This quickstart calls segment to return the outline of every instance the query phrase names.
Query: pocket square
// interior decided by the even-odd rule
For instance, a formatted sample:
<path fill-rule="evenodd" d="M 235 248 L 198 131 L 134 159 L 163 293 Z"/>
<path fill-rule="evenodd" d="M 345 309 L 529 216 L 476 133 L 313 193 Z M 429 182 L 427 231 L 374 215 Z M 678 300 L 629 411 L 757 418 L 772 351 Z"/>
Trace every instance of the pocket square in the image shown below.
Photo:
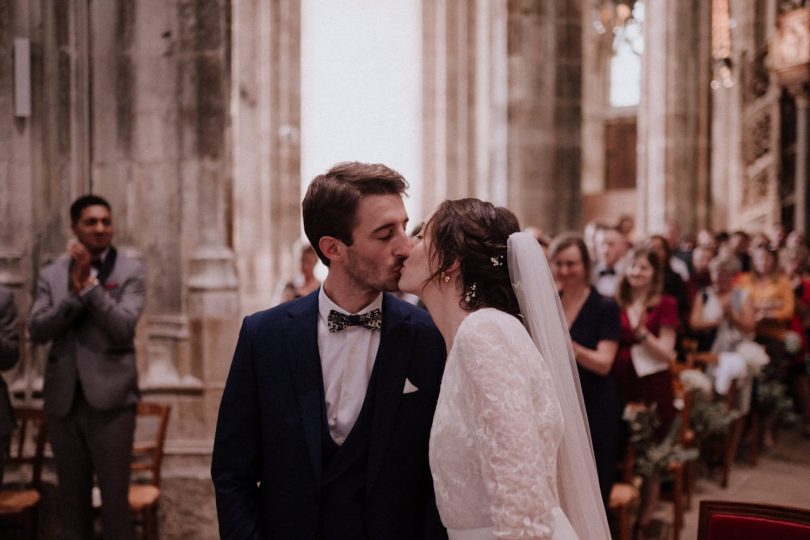
<path fill-rule="evenodd" d="M 407 394 L 412 393 L 418 391 L 418 388 L 413 384 L 406 378 L 405 384 L 403 390 L 403 394 Z"/>

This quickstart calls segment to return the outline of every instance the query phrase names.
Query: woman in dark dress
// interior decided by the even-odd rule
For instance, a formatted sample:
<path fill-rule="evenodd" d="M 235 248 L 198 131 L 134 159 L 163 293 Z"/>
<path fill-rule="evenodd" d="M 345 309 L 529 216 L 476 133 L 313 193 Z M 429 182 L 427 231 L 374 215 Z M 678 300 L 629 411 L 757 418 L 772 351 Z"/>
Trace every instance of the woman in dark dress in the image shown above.
<path fill-rule="evenodd" d="M 607 511 L 612 486 L 615 480 L 620 422 L 620 407 L 610 372 L 618 348 L 619 332 L 619 310 L 614 300 L 600 295 L 590 284 L 591 263 L 587 248 L 582 238 L 574 235 L 563 235 L 554 240 L 551 247 L 551 264 L 560 292 L 561 300 L 566 317 L 578 366 L 579 376 L 588 419 L 602 498 Z"/>

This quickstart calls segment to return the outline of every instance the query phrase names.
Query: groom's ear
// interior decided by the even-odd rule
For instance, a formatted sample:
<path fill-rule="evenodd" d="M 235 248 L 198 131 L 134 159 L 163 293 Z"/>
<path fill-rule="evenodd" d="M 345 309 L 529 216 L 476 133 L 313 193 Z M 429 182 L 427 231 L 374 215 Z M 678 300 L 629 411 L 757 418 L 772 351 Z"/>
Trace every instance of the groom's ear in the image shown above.
<path fill-rule="evenodd" d="M 334 237 L 328 236 L 324 236 L 319 239 L 318 245 L 321 251 L 330 261 L 330 263 L 343 258 L 345 251 L 345 244 L 341 241 Z"/>

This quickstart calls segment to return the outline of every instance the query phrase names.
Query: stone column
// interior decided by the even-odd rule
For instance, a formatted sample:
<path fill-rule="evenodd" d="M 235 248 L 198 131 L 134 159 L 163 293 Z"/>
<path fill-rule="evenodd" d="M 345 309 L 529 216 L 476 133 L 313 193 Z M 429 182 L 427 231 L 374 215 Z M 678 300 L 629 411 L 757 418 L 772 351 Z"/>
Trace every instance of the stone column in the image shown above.
<path fill-rule="evenodd" d="M 251 0 L 234 3 L 233 20 L 234 27 L 232 101 L 234 129 L 234 241 L 240 280 L 240 307 L 242 314 L 268 308 L 277 281 L 297 272 L 298 257 L 292 250 L 300 235 L 301 198 L 300 151 L 300 0 L 270 2 Z"/>
<path fill-rule="evenodd" d="M 15 38 L 31 39 L 32 51 L 42 44 L 34 35 L 30 11 L 24 6 L 20 9 L 11 10 L 11 0 L 0 0 L 0 69 L 5 75 L 0 78 L 0 113 L 4 119 L 0 124 L 0 213 L 3 225 L 0 229 L 0 284 L 19 292 L 25 283 L 24 274 L 29 275 L 30 267 L 24 268 L 23 256 L 30 248 L 25 241 L 30 225 L 30 214 L 32 195 L 31 183 L 33 162 L 32 148 L 33 142 L 32 117 L 15 117 L 15 99 L 14 42 Z M 23 294 L 17 294 L 17 298 L 21 301 Z M 29 83 L 29 88 L 33 91 L 33 84 Z"/>
<path fill-rule="evenodd" d="M 0 233 L 0 285 L 12 290 L 21 320 L 20 335 L 24 337 L 24 321 L 30 306 L 32 278 L 31 247 L 29 240 L 32 228 L 33 172 L 41 161 L 34 155 L 37 130 L 34 116 L 41 114 L 41 103 L 32 101 L 32 111 L 30 117 L 15 117 L 15 99 L 14 38 L 26 38 L 30 40 L 31 78 L 29 89 L 34 93 L 36 81 L 41 79 L 41 57 L 42 35 L 37 30 L 38 12 L 27 5 L 11 8 L 12 0 L 0 0 L 0 72 L 5 73 L 0 79 L 0 135 Z M 34 365 L 27 342 L 23 339 L 20 359 L 15 370 L 5 374 L 13 392 L 29 397 L 34 382 L 41 388 L 41 362 Z"/>
<path fill-rule="evenodd" d="M 638 117 L 639 158 L 638 165 L 638 190 L 639 200 L 637 227 L 642 234 L 662 231 L 667 220 L 678 221 L 682 230 L 689 231 L 705 224 L 709 213 L 709 107 L 711 3 L 698 0 L 663 0 L 645 3 L 644 49 L 641 100 Z"/>
<path fill-rule="evenodd" d="M 579 226 L 581 170 L 582 22 L 580 2 L 550 1 L 508 1 L 509 131 L 508 153 L 509 205 L 525 225 L 536 225 L 547 231 L 556 232 Z"/>
<path fill-rule="evenodd" d="M 190 343 L 191 372 L 202 381 L 202 401 L 177 398 L 178 416 L 185 418 L 182 433 L 177 433 L 170 448 L 175 453 L 209 452 L 221 387 L 221 373 L 229 365 L 238 332 L 239 316 L 238 285 L 233 247 L 233 196 L 230 110 L 231 48 L 231 4 L 230 0 L 202 1 L 183 0 L 177 4 L 178 38 L 175 44 L 178 85 L 176 110 L 179 145 L 178 176 L 178 208 L 182 217 L 180 226 L 184 240 L 183 253 L 187 267 L 184 295 Z M 182 340 L 185 332 L 182 321 L 169 318 L 155 322 L 155 345 L 166 344 L 166 339 Z"/>
<path fill-rule="evenodd" d="M 506 203 L 507 72 L 506 59 L 506 0 L 477 0 L 473 2 L 458 0 L 440 0 L 436 2 L 423 2 L 423 175 L 424 181 L 422 207 L 427 215 L 443 199 L 475 196 L 502 204 Z"/>
<path fill-rule="evenodd" d="M 810 83 L 796 86 L 790 89 L 796 103 L 797 124 L 796 145 L 795 190 L 795 204 L 794 229 L 807 234 L 808 230 L 808 190 L 810 182 Z"/>

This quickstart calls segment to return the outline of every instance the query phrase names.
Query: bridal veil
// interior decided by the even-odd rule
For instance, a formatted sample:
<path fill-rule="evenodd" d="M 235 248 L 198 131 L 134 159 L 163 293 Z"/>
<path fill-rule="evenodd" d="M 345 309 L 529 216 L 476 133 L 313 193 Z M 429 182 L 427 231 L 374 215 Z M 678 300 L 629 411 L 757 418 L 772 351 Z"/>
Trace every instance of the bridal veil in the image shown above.
<path fill-rule="evenodd" d="M 563 415 L 564 431 L 557 458 L 557 481 L 561 507 L 581 540 L 609 540 L 610 534 L 600 492 L 585 408 L 580 386 L 576 362 L 563 310 L 548 262 L 538 243 L 530 233 L 513 233 L 508 240 L 508 265 L 513 288 L 517 296 L 525 324 L 535 344 L 550 368 Z"/>

